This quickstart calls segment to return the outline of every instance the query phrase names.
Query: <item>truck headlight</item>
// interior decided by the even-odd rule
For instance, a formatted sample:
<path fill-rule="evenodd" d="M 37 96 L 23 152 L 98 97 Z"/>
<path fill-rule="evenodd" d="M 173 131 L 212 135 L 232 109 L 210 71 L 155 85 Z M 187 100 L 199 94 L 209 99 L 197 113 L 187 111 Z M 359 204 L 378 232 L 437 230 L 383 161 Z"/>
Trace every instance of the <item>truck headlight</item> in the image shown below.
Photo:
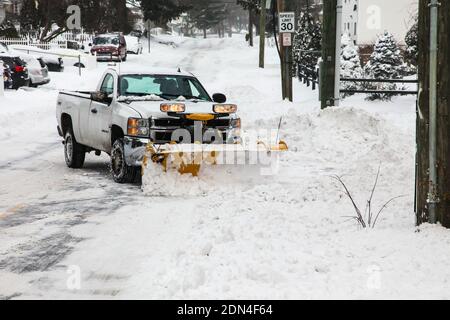
<path fill-rule="evenodd" d="M 184 112 L 186 108 L 185 109 L 185 104 L 179 103 L 163 103 L 162 105 L 161 103 L 160 109 L 162 112 L 169 113 L 177 113 Z"/>
<path fill-rule="evenodd" d="M 232 119 L 231 122 L 231 126 L 233 129 L 238 128 L 236 129 L 240 129 L 242 124 L 241 121 L 241 119 L 239 118 L 235 119 Z"/>
<path fill-rule="evenodd" d="M 145 137 L 149 136 L 150 131 L 149 126 L 149 120 L 147 119 L 130 118 L 128 121 L 128 128 L 127 132 L 129 136 L 140 137 Z"/>
<path fill-rule="evenodd" d="M 223 114 L 229 114 L 236 113 L 238 108 L 237 109 L 237 105 L 231 104 L 215 104 L 213 108 L 214 113 Z"/>

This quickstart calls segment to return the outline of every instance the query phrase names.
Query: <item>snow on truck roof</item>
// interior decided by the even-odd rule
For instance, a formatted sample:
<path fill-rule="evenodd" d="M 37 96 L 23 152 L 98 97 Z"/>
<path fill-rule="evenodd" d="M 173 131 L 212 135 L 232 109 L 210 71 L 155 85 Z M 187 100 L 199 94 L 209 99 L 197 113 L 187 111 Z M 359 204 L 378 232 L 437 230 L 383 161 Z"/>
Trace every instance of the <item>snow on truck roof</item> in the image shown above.
<path fill-rule="evenodd" d="M 188 72 L 181 70 L 179 72 L 178 68 L 163 68 L 141 67 L 137 67 L 121 66 L 114 68 L 110 68 L 110 70 L 114 70 L 118 75 L 134 75 L 138 74 L 143 75 L 141 74 L 156 75 L 160 75 L 177 76 L 175 75 L 190 77 L 194 77 L 194 75 Z"/>

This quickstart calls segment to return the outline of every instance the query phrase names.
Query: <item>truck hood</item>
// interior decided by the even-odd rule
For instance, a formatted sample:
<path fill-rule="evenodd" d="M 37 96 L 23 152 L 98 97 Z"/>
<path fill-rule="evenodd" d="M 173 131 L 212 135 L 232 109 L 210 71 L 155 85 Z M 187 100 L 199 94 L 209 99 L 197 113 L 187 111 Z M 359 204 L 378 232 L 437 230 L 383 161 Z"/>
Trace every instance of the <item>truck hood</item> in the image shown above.
<path fill-rule="evenodd" d="M 148 118 L 158 116 L 167 116 L 167 114 L 160 111 L 161 103 L 184 103 L 186 106 L 185 114 L 200 113 L 213 114 L 213 107 L 215 103 L 211 102 L 207 102 L 173 101 L 135 101 L 130 103 L 125 104 L 140 113 L 143 118 Z"/>

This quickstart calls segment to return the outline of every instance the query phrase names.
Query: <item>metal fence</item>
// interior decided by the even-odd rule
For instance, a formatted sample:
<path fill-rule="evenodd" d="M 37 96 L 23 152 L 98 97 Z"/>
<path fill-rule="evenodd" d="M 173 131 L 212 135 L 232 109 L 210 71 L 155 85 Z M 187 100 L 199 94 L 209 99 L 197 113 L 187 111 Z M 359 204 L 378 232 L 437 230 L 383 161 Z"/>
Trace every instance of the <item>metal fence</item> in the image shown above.
<path fill-rule="evenodd" d="M 419 90 L 390 90 L 368 89 L 341 89 L 339 93 L 347 93 L 352 94 L 356 93 L 375 94 L 398 95 L 417 95 Z M 394 84 L 398 83 L 405 84 L 407 83 L 412 84 L 418 84 L 418 80 L 391 79 L 369 79 L 359 78 L 361 79 L 355 78 L 341 78 L 341 82 L 348 82 L 359 83 L 363 84 L 376 83 L 380 84 L 387 83 Z"/>
<path fill-rule="evenodd" d="M 319 86 L 319 68 L 317 67 L 317 63 L 321 56 L 321 51 L 303 50 L 298 50 L 298 57 L 296 63 L 296 73 L 297 78 L 307 86 L 312 88 L 312 90 L 316 90 Z"/>

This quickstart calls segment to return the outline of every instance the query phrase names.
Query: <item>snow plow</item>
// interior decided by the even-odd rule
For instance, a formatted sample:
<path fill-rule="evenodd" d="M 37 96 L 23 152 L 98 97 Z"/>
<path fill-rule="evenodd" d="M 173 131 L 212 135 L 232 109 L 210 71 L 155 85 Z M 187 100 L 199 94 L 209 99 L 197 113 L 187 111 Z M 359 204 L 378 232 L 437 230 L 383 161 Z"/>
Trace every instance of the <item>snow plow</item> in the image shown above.
<path fill-rule="evenodd" d="M 261 174 L 266 175 L 272 174 L 278 163 L 280 153 L 288 151 L 288 147 L 285 141 L 281 141 L 276 145 L 271 145 L 262 141 L 257 141 L 256 143 L 248 145 L 242 143 L 230 144 L 180 144 L 174 143 L 163 145 L 156 145 L 149 143 L 146 148 L 143 163 L 143 175 L 150 162 L 161 165 L 164 172 L 166 172 L 174 170 L 183 175 L 191 175 L 195 177 L 199 176 L 203 166 L 214 167 L 218 167 L 223 166 L 227 168 L 234 167 L 255 167 L 260 169 Z"/>

